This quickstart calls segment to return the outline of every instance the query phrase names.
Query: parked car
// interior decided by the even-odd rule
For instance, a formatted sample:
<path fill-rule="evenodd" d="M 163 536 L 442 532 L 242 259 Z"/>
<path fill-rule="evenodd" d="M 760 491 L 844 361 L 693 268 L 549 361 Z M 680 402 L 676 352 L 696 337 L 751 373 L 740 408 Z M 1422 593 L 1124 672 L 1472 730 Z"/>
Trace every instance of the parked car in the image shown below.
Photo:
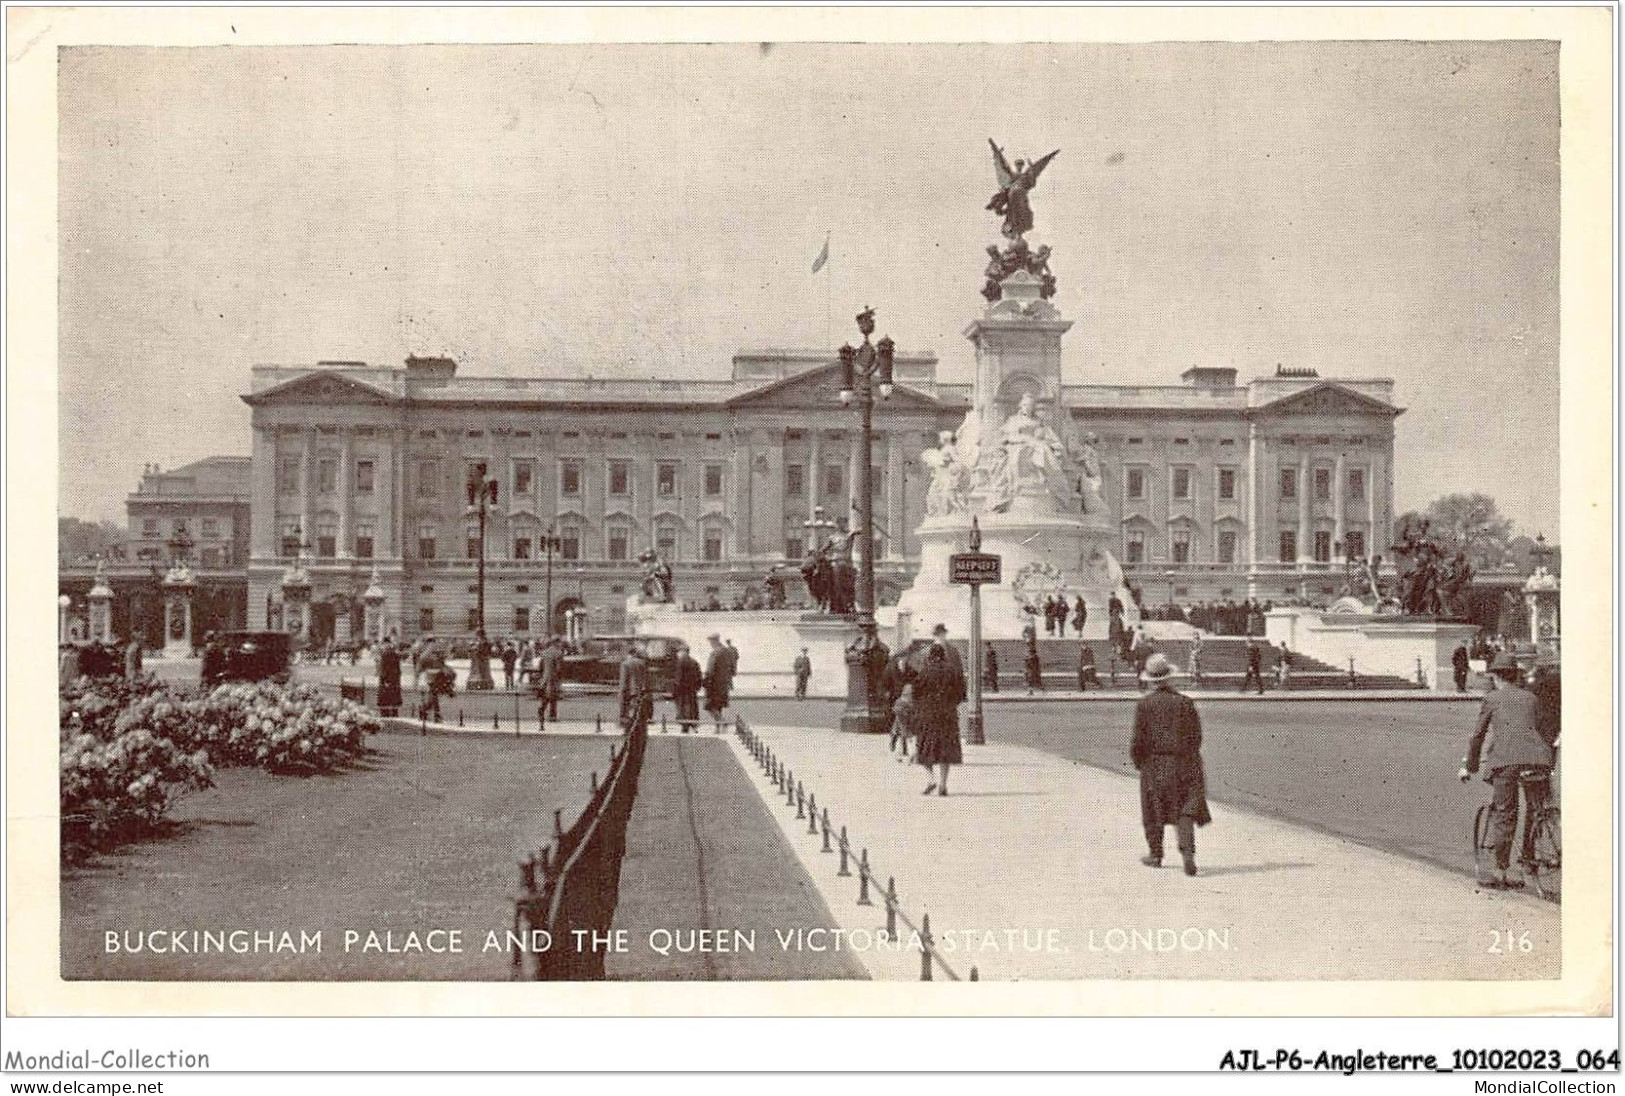
<path fill-rule="evenodd" d="M 291 676 L 292 638 L 288 633 L 269 631 L 241 631 L 214 634 L 204 649 L 202 663 L 202 680 L 205 685 L 228 681 L 251 681 L 270 680 L 285 684 Z"/>
<path fill-rule="evenodd" d="M 579 649 L 565 654 L 561 667 L 562 682 L 616 689 L 619 682 L 619 668 L 628 651 L 635 646 L 641 650 L 649 663 L 651 688 L 657 696 L 670 698 L 679 638 L 665 636 L 599 635 L 583 641 Z"/>

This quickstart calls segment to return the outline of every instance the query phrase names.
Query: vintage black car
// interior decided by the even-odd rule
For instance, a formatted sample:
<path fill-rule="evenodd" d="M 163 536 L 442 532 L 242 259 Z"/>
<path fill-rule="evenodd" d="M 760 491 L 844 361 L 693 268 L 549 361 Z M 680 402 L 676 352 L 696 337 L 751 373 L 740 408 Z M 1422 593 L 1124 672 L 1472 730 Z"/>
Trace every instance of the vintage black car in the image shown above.
<path fill-rule="evenodd" d="M 632 647 L 637 646 L 648 660 L 651 687 L 657 697 L 670 697 L 676 662 L 676 653 L 681 641 L 671 636 L 599 635 L 583 641 L 579 649 L 566 653 L 562 661 L 561 674 L 563 682 L 613 689 L 618 688 L 620 664 Z"/>
<path fill-rule="evenodd" d="M 210 685 L 222 682 L 268 680 L 284 683 L 291 679 L 292 637 L 286 633 L 267 631 L 216 632 L 205 646 L 202 661 L 202 682 Z"/>

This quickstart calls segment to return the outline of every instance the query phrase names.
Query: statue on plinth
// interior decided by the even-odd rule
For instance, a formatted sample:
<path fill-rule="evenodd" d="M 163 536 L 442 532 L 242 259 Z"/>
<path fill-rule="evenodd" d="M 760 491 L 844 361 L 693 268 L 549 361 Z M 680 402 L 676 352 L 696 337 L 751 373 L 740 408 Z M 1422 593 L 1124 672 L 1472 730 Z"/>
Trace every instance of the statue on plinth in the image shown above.
<path fill-rule="evenodd" d="M 670 603 L 674 601 L 674 583 L 671 568 L 651 549 L 646 549 L 637 557 L 644 566 L 644 574 L 641 590 L 644 602 L 663 603 Z"/>
<path fill-rule="evenodd" d="M 1036 186 L 1039 176 L 1060 150 L 1056 150 L 1032 163 L 1018 157 L 1013 169 L 1001 149 L 990 137 L 989 144 L 993 151 L 995 171 L 999 189 L 990 199 L 985 208 L 1003 215 L 1002 233 L 1007 239 L 1016 240 L 1033 228 L 1034 220 L 1029 195 Z"/>
<path fill-rule="evenodd" d="M 966 509 L 970 466 L 960 460 L 953 431 L 940 431 L 938 437 L 939 447 L 924 451 L 921 458 L 933 471 L 926 495 L 926 516 L 940 516 L 962 512 Z"/>
<path fill-rule="evenodd" d="M 1030 493 L 1047 494 L 1063 513 L 1074 509 L 1075 490 L 1068 479 L 1066 447 L 1057 433 L 1037 411 L 1034 396 L 1027 392 L 1020 399 L 1017 410 L 1008 417 L 1000 428 L 997 446 L 984 450 L 977 476 L 988 498 L 987 509 L 991 512 L 1003 512 L 1019 494 Z"/>

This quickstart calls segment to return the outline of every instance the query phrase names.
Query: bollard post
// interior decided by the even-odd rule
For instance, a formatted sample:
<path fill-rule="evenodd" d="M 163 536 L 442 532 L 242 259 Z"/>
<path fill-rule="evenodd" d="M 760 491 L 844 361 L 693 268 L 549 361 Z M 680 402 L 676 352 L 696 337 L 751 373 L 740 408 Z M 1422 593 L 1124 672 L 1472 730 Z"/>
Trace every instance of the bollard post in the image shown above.
<path fill-rule="evenodd" d="M 562 809 L 555 809 L 554 814 L 554 828 L 555 840 L 558 841 L 563 838 L 562 815 Z M 562 843 L 560 842 L 559 847 L 562 853 Z"/>
<path fill-rule="evenodd" d="M 595 733 L 602 733 L 602 713 L 595 713 Z"/>
<path fill-rule="evenodd" d="M 500 731 L 499 714 L 494 710 L 492 716 L 493 723 L 492 725 L 494 730 Z"/>
<path fill-rule="evenodd" d="M 426 713 L 420 709 L 420 736 L 426 736 L 427 732 Z"/>
<path fill-rule="evenodd" d="M 839 843 L 840 862 L 837 877 L 850 877 L 850 872 L 848 864 L 849 850 L 849 844 L 845 825 L 840 828 Z"/>
<path fill-rule="evenodd" d="M 971 968 L 968 980 L 972 982 L 976 982 L 979 981 L 979 975 L 978 968 L 974 964 Z"/>
<path fill-rule="evenodd" d="M 869 867 L 866 847 L 860 851 L 859 866 L 860 889 L 857 905 L 862 906 L 869 906 L 873 904 L 868 894 L 869 874 Z"/>
<path fill-rule="evenodd" d="M 1357 687 L 1356 682 L 1355 661 L 1352 655 L 1349 659 L 1349 687 L 1351 690 Z"/>
<path fill-rule="evenodd" d="M 823 809 L 821 821 L 822 837 L 822 842 L 821 853 L 832 853 L 831 838 L 831 830 L 827 807 Z"/>
<path fill-rule="evenodd" d="M 592 796 L 596 797 L 599 791 L 599 782 L 598 775 L 595 771 L 591 773 L 590 791 Z"/>
<path fill-rule="evenodd" d="M 795 818 L 798 820 L 805 818 L 805 803 L 802 786 L 798 780 L 796 785 L 795 796 L 796 813 Z"/>
<path fill-rule="evenodd" d="M 667 720 L 666 714 L 662 711 L 661 718 L 661 733 L 664 734 L 668 733 Z"/>
<path fill-rule="evenodd" d="M 458 727 L 465 727 L 464 714 L 463 709 L 459 708 L 458 717 Z"/>
<path fill-rule="evenodd" d="M 793 771 L 786 768 L 785 777 L 786 806 L 796 803 L 796 791 L 800 784 L 793 779 Z"/>
<path fill-rule="evenodd" d="M 814 794 L 809 797 L 807 808 L 808 826 L 807 834 L 816 836 L 818 831 L 817 826 L 817 815 L 816 796 Z"/>
<path fill-rule="evenodd" d="M 897 935 L 896 925 L 898 906 L 894 876 L 889 876 L 884 898 L 887 912 L 887 933 L 889 938 L 895 940 Z"/>
<path fill-rule="evenodd" d="M 933 940 L 930 928 L 929 913 L 922 915 L 921 936 L 922 940 L 921 981 L 932 981 L 932 961 L 931 948 Z"/>
<path fill-rule="evenodd" d="M 537 716 L 539 727 L 539 733 L 545 732 L 546 726 L 546 704 L 544 702 L 538 705 Z"/>

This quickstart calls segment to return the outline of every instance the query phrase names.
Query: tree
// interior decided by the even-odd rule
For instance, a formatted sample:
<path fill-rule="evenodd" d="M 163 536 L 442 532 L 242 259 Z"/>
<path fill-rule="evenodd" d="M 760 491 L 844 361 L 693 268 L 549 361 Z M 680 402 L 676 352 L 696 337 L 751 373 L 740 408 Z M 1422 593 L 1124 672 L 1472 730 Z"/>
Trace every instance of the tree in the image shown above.
<path fill-rule="evenodd" d="M 1449 556 L 1463 550 L 1474 570 L 1483 571 L 1497 567 L 1506 559 L 1512 532 L 1512 522 L 1500 514 L 1494 500 L 1485 494 L 1474 492 L 1447 495 L 1433 501 L 1421 516 L 1428 522 L 1430 538 Z M 1405 520 L 1416 516 L 1409 513 L 1401 517 L 1399 528 L 1403 529 Z"/>
<path fill-rule="evenodd" d="M 59 561 L 64 565 L 71 565 L 106 554 L 110 554 L 114 548 L 122 545 L 125 539 L 125 532 L 122 527 L 106 521 L 92 522 L 70 517 L 59 517 Z"/>

